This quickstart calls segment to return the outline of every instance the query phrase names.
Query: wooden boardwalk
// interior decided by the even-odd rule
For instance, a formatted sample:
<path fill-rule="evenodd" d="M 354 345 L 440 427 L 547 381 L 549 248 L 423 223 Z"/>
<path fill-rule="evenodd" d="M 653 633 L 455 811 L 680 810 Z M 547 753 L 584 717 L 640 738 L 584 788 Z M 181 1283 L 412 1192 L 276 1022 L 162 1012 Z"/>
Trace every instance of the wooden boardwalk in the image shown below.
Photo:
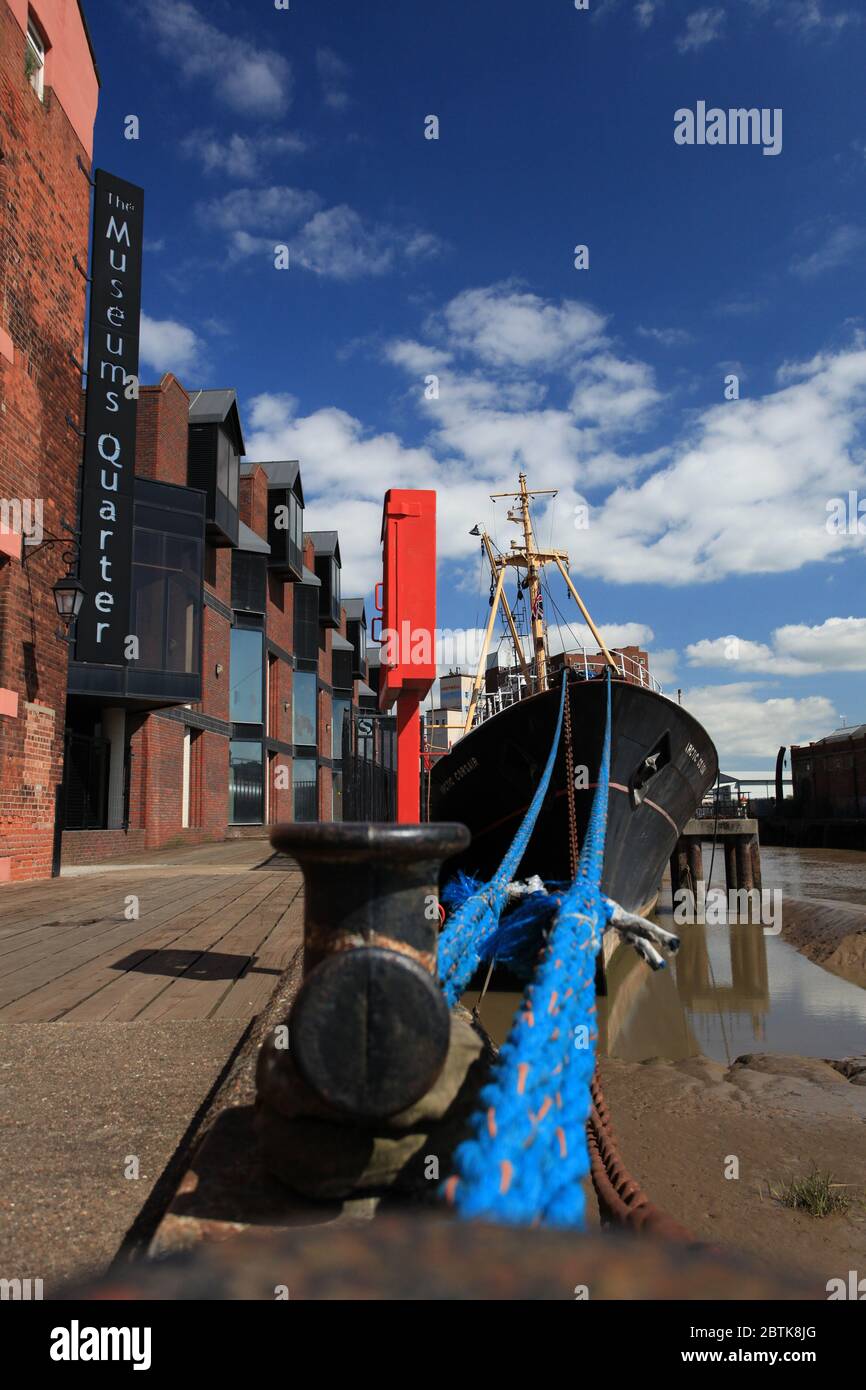
<path fill-rule="evenodd" d="M 234 843 L 152 856 L 154 862 L 0 889 L 0 1022 L 105 1022 L 249 1019 L 261 1009 L 302 941 L 302 874 L 290 861 L 275 857 L 263 842 Z"/>

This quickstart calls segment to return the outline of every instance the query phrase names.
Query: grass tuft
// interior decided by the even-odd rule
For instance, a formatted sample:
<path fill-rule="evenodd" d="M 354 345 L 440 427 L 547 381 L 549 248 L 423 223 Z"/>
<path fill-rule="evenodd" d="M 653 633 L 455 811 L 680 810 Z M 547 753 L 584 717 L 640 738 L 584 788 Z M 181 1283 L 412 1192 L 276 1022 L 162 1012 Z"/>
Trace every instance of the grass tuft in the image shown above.
<path fill-rule="evenodd" d="M 820 1218 L 835 1214 L 845 1214 L 850 1208 L 852 1199 L 843 1191 L 839 1191 L 844 1185 L 833 1182 L 831 1174 L 814 1168 L 806 1178 L 793 1178 L 788 1182 L 771 1189 L 771 1195 L 788 1208 L 807 1211 L 813 1217 Z"/>

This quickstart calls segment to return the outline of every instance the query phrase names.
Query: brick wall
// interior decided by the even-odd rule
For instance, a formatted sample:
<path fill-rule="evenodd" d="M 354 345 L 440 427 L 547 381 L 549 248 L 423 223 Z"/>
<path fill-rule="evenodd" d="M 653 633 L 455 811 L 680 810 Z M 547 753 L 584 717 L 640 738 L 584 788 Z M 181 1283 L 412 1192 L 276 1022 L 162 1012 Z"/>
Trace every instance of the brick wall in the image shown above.
<path fill-rule="evenodd" d="M 168 373 L 157 386 L 141 386 L 137 414 L 135 471 L 138 476 L 182 486 L 187 485 L 187 455 L 189 412 L 189 395 L 172 374 Z"/>
<path fill-rule="evenodd" d="M 82 359 L 86 285 L 71 257 L 87 265 L 90 188 L 76 161 L 89 164 L 87 149 L 49 85 L 41 102 L 24 75 L 25 38 L 6 0 L 0 0 L 0 351 L 0 497 L 41 503 L 45 536 L 62 536 L 61 519 L 74 522 L 81 440 L 64 422 L 67 413 L 80 422 L 80 375 L 68 355 Z M 17 715 L 0 715 L 0 878 L 20 879 L 49 876 L 52 860 L 55 789 L 61 779 L 68 647 L 55 636 L 58 623 L 51 587 L 65 571 L 59 544 L 30 557 L 24 568 L 18 560 L 0 557 L 0 688 L 17 695 Z M 54 65 L 67 79 L 81 52 L 65 55 L 61 35 L 55 36 Z M 92 69 L 81 78 L 94 82 Z"/>
<path fill-rule="evenodd" d="M 239 514 L 241 519 L 250 529 L 263 538 L 267 539 L 267 499 L 268 477 L 264 469 L 258 465 L 252 465 L 251 474 L 240 478 L 239 491 Z"/>

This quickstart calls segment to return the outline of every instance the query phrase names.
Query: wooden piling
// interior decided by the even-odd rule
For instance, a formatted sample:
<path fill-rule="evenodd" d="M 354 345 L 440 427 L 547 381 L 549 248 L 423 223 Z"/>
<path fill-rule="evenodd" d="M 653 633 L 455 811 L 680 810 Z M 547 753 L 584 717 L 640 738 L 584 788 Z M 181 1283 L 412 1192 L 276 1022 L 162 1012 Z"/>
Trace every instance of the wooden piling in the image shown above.
<path fill-rule="evenodd" d="M 752 863 L 751 846 L 746 840 L 738 840 L 736 844 L 736 858 L 737 886 L 740 889 L 750 890 L 754 887 Z"/>
<path fill-rule="evenodd" d="M 695 838 L 688 838 L 687 845 L 688 866 L 691 876 L 693 892 L 697 893 L 699 883 L 703 881 L 702 842 Z"/>
<path fill-rule="evenodd" d="M 751 843 L 750 848 L 753 882 L 754 886 L 759 892 L 762 891 L 762 878 L 759 840 L 756 836 Z"/>
<path fill-rule="evenodd" d="M 738 880 L 736 846 L 736 842 L 726 838 L 724 845 L 726 880 L 726 888 L 729 892 L 738 888 Z"/>
<path fill-rule="evenodd" d="M 687 840 L 681 837 L 677 842 L 670 861 L 672 905 L 676 907 L 676 894 L 682 888 L 688 886 L 688 874 L 689 866 Z"/>

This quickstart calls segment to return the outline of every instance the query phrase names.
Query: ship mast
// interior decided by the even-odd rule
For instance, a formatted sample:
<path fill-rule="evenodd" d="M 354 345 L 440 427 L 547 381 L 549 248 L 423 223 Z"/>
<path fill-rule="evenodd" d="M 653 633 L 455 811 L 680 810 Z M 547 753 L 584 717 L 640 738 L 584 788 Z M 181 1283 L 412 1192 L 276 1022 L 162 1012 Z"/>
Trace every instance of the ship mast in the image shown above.
<path fill-rule="evenodd" d="M 527 490 L 525 473 L 519 473 L 519 493 L 516 498 L 520 510 L 518 514 L 511 510 L 507 513 L 509 520 L 522 522 L 525 541 L 525 559 L 527 570 L 527 586 L 530 597 L 530 614 L 533 639 L 533 656 L 536 679 L 536 690 L 548 689 L 547 670 L 547 658 L 545 640 L 545 626 L 540 581 L 540 569 L 536 560 L 537 552 L 533 532 L 529 503 L 530 497 L 541 495 L 556 496 L 556 490 L 545 490 L 531 493 Z"/>
<path fill-rule="evenodd" d="M 507 511 L 508 520 L 523 525 L 523 546 L 513 540 L 507 554 L 496 554 L 483 527 L 476 526 L 470 534 L 480 535 L 490 565 L 493 582 L 490 613 L 477 668 L 463 733 L 471 729 L 485 673 L 485 665 L 497 610 L 501 605 L 508 624 L 518 661 L 529 687 L 530 673 L 523 653 L 513 616 L 505 594 L 504 584 L 507 567 L 527 570 L 525 585 L 530 595 L 530 612 L 533 647 L 534 693 L 548 689 L 546 630 L 541 590 L 541 574 L 545 565 L 552 564 L 558 569 L 609 666 L 617 673 L 618 668 L 573 583 L 568 572 L 569 558 L 567 552 L 556 550 L 539 550 L 535 542 L 530 511 L 530 500 L 539 495 L 557 496 L 555 489 L 532 491 L 527 488 L 526 475 L 520 472 L 517 492 L 490 494 L 492 500 L 507 498 L 515 501 L 516 507 Z"/>

